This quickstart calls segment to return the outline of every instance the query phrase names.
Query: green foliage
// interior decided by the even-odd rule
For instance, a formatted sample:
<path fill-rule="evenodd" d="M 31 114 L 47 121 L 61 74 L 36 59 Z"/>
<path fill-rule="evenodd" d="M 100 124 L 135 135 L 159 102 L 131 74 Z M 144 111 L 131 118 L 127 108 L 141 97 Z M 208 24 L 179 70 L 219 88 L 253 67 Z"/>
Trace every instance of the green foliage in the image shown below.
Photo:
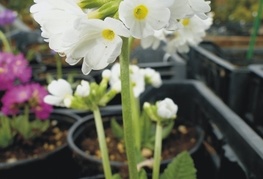
<path fill-rule="evenodd" d="M 246 22 L 253 22 L 255 13 L 256 13 L 258 8 L 259 2 L 258 0 L 238 0 L 240 1 L 234 0 L 219 0 L 221 1 L 215 0 L 217 1 L 211 1 L 211 8 L 215 15 L 214 17 L 215 21 L 226 22 L 231 22 L 229 21 L 236 22 L 241 22 L 239 21 Z M 263 18 L 263 15 L 260 17 Z"/>
<path fill-rule="evenodd" d="M 48 128 L 50 124 L 49 120 L 42 121 L 37 119 L 35 120 L 29 121 L 27 115 L 19 115 L 21 116 L 17 116 L 13 119 L 11 124 L 13 129 L 20 135 L 21 135 L 24 140 L 29 140 L 39 136 L 48 129 Z"/>
<path fill-rule="evenodd" d="M 115 118 L 114 118 L 112 119 L 111 120 L 111 128 L 114 136 L 119 139 L 123 139 L 124 137 L 123 129 L 119 123 L 117 122 Z"/>
<path fill-rule="evenodd" d="M 16 133 L 12 132 L 10 123 L 10 119 L 8 117 L 4 116 L 0 116 L 0 148 L 4 148 L 7 147 L 12 144 L 14 135 Z"/>
<path fill-rule="evenodd" d="M 29 11 L 29 7 L 33 4 L 33 0 L 0 0 L 0 3 L 7 7 L 7 8 L 17 11 L 18 13 L 22 13 L 28 11 Z"/>
<path fill-rule="evenodd" d="M 185 151 L 177 155 L 167 167 L 160 177 L 160 179 L 196 179 L 196 170 L 194 166 L 194 163 L 189 153 Z"/>

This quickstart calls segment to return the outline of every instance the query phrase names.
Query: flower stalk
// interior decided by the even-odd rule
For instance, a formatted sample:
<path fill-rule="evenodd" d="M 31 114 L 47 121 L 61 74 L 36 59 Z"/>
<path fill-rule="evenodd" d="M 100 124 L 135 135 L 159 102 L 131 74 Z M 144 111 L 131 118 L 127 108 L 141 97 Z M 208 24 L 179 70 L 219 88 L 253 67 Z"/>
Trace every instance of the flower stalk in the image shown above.
<path fill-rule="evenodd" d="M 98 139 L 101 153 L 102 161 L 104 172 L 105 177 L 106 179 L 110 179 L 112 178 L 112 174 L 109 160 L 107 144 L 106 143 L 105 134 L 102 121 L 100 112 L 98 107 L 96 105 L 93 110 L 94 117 L 95 119 L 95 123 L 97 131 Z"/>
<path fill-rule="evenodd" d="M 153 173 L 153 179 L 157 179 L 159 178 L 160 168 L 161 157 L 162 143 L 162 123 L 159 121 L 158 121 L 156 126 L 155 143 L 154 152 L 154 156 Z"/>
<path fill-rule="evenodd" d="M 138 177 L 136 166 L 136 151 L 134 147 L 133 129 L 132 114 L 130 85 L 129 63 L 130 65 L 129 56 L 129 43 L 128 38 L 123 37 L 122 40 L 123 40 L 122 51 L 120 56 L 121 74 L 121 82 L 122 80 L 121 87 L 122 89 L 126 89 L 121 91 L 122 101 L 122 112 L 124 129 L 125 133 L 124 132 L 125 144 L 126 152 L 128 161 L 129 177 L 133 179 L 137 179 Z"/>

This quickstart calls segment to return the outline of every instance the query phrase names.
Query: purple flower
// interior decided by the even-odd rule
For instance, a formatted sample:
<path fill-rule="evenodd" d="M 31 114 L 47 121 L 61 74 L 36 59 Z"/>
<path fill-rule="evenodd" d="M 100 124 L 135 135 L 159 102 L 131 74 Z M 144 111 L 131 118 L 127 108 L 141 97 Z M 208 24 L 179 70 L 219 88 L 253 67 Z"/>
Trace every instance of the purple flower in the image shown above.
<path fill-rule="evenodd" d="M 0 52 L 0 90 L 5 90 L 9 89 L 15 85 L 18 84 L 27 82 L 31 79 L 32 75 L 32 70 L 28 62 L 24 57 L 22 54 L 15 55 L 11 53 Z"/>
<path fill-rule="evenodd" d="M 44 103 L 43 99 L 48 93 L 46 89 L 42 86 L 37 83 L 30 83 L 32 84 L 20 85 L 12 88 L 8 90 L 7 90 L 2 99 L 2 103 L 3 105 L 1 111 L 6 115 L 13 115 L 18 114 L 21 109 L 22 108 L 26 105 L 28 105 L 30 109 L 30 111 L 34 113 L 36 117 L 43 120 L 48 118 L 53 109 L 51 105 Z"/>
<path fill-rule="evenodd" d="M 17 16 L 17 13 L 14 11 L 7 9 L 1 12 L 0 13 L 0 26 L 3 26 L 11 24 L 14 22 Z"/>

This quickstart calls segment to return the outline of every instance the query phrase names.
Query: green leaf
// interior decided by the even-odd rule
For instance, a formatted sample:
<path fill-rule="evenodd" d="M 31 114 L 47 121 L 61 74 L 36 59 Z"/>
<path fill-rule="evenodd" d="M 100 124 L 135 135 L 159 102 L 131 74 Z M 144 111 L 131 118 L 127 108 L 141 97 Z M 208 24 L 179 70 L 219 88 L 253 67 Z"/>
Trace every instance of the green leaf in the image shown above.
<path fill-rule="evenodd" d="M 30 127 L 29 121 L 27 117 L 27 115 L 21 115 L 14 117 L 14 119 L 12 121 L 12 126 L 24 139 L 28 139 L 31 138 Z"/>
<path fill-rule="evenodd" d="M 115 174 L 112 176 L 112 179 L 122 179 L 119 173 Z"/>
<path fill-rule="evenodd" d="M 147 179 L 148 178 L 147 175 L 146 171 L 143 169 L 142 168 L 139 172 L 139 179 Z"/>
<path fill-rule="evenodd" d="M 121 125 L 116 121 L 117 120 L 113 118 L 112 120 L 111 118 L 111 127 L 113 134 L 116 138 L 123 139 L 124 139 L 123 129 Z"/>
<path fill-rule="evenodd" d="M 168 123 L 170 124 L 167 124 L 167 125 L 163 127 L 162 135 L 162 139 L 164 139 L 169 136 L 172 130 L 173 130 L 174 124 L 174 120 L 172 120 Z"/>
<path fill-rule="evenodd" d="M 13 136 L 16 134 L 14 132 L 13 134 L 10 123 L 10 119 L 4 116 L 1 116 L 0 119 L 0 148 L 4 148 L 7 147 L 12 144 L 13 140 Z"/>
<path fill-rule="evenodd" d="M 48 120 L 42 121 L 37 119 L 33 121 L 30 123 L 30 127 L 31 131 L 30 129 L 31 133 L 30 131 L 32 137 L 36 137 L 39 136 L 48 129 L 50 125 L 50 121 Z"/>
<path fill-rule="evenodd" d="M 194 166 L 194 163 L 190 155 L 187 151 L 184 151 L 177 155 L 167 167 L 164 172 L 161 176 L 161 179 L 183 179 L 196 179 L 196 170 Z"/>

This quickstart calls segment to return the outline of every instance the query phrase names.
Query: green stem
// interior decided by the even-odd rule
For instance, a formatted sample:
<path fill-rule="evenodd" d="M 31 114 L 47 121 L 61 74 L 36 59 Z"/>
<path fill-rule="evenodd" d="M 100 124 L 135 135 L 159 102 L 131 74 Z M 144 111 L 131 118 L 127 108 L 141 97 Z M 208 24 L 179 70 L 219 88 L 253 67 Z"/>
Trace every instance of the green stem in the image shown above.
<path fill-rule="evenodd" d="M 122 52 L 120 56 L 121 76 L 121 83 L 122 109 L 123 121 L 125 144 L 125 148 L 128 161 L 129 177 L 129 178 L 136 179 L 138 178 L 138 175 L 136 167 L 137 162 L 136 161 L 136 152 L 134 144 L 133 131 L 132 115 L 130 88 L 130 84 L 129 63 L 129 48 L 128 39 L 123 37 L 123 41 Z"/>
<path fill-rule="evenodd" d="M 62 65 L 61 60 L 58 54 L 55 54 L 56 64 L 57 78 L 57 79 L 61 79 L 62 77 Z"/>
<path fill-rule="evenodd" d="M 156 131 L 155 140 L 154 157 L 153 174 L 153 179 L 157 179 L 159 178 L 160 166 L 161 158 L 162 142 L 162 126 L 161 122 L 157 121 Z"/>
<path fill-rule="evenodd" d="M 259 29 L 261 16 L 263 9 L 263 0 L 260 0 L 259 3 L 259 5 L 257 15 L 254 21 L 253 26 L 253 31 L 251 35 L 249 43 L 249 47 L 248 51 L 246 55 L 247 60 L 249 60 L 253 57 L 253 53 L 256 40 L 256 37 Z"/>
<path fill-rule="evenodd" d="M 135 144 L 137 151 L 140 151 L 141 145 L 141 132 L 140 121 L 140 117 L 139 110 L 140 112 L 139 104 L 139 100 L 138 98 L 134 96 L 133 90 L 131 88 L 132 95 L 131 97 L 132 101 L 131 99 L 132 108 L 133 114 L 132 112 L 133 117 L 132 122 L 133 120 L 133 124 L 134 136 Z"/>
<path fill-rule="evenodd" d="M 100 112 L 98 106 L 94 107 L 93 113 L 94 115 L 96 127 L 99 144 L 100 149 L 101 153 L 103 166 L 105 178 L 107 179 L 111 179 L 112 178 L 112 174 L 110 165 L 108 153 L 106 141 L 105 136 L 105 134 L 102 121 Z"/>
<path fill-rule="evenodd" d="M 2 41 L 3 45 L 3 51 L 8 52 L 10 52 L 11 54 L 12 50 L 8 41 L 5 35 L 1 30 L 0 32 L 0 40 Z"/>

